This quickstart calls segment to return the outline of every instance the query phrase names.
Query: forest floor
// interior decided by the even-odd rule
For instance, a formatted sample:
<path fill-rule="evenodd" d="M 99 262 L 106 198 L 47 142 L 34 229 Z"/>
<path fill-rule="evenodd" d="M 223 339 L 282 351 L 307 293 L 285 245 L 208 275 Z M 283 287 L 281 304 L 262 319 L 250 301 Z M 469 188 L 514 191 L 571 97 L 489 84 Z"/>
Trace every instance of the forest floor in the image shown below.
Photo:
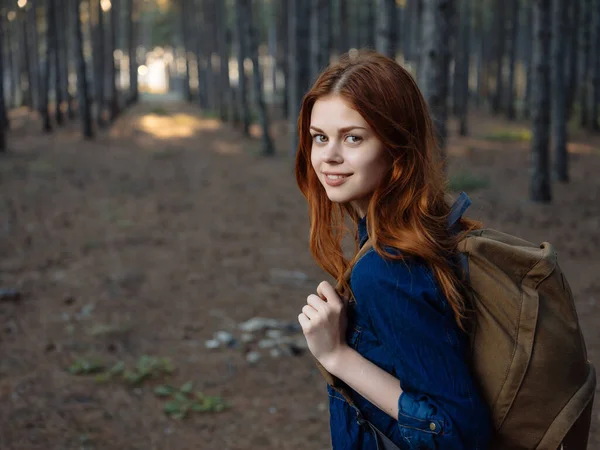
<path fill-rule="evenodd" d="M 296 186 L 283 123 L 273 125 L 278 154 L 270 159 L 260 156 L 260 139 L 245 139 L 240 132 L 201 114 L 193 105 L 150 99 L 125 112 L 110 129 L 100 132 L 94 141 L 82 141 L 78 123 L 71 123 L 52 134 L 42 134 L 40 124 L 14 112 L 9 144 L 13 152 L 0 158 L 0 288 L 14 288 L 22 294 L 11 299 L 6 291 L 0 305 L 0 444 L 1 450 L 122 449 L 132 450 L 263 449 L 313 450 L 330 448 L 325 385 L 301 343 L 276 352 L 264 338 L 260 346 L 239 330 L 239 324 L 254 317 L 274 319 L 268 337 L 299 338 L 295 320 L 308 294 L 327 276 L 314 264 L 308 249 L 307 206 Z M 591 360 L 600 368 L 600 138 L 582 133 L 572 136 L 569 184 L 553 183 L 553 204 L 539 205 L 528 202 L 528 124 L 508 122 L 479 113 L 471 116 L 472 138 L 457 138 L 453 122 L 449 140 L 450 172 L 475 201 L 468 213 L 490 226 L 534 242 L 551 241 L 559 251 L 561 264 L 571 284 Z M 600 448 L 600 394 L 593 415 L 590 449 Z M 216 349 L 205 346 L 217 331 L 230 332 L 236 341 Z M 257 350 L 263 357 L 249 364 L 249 350 Z"/>

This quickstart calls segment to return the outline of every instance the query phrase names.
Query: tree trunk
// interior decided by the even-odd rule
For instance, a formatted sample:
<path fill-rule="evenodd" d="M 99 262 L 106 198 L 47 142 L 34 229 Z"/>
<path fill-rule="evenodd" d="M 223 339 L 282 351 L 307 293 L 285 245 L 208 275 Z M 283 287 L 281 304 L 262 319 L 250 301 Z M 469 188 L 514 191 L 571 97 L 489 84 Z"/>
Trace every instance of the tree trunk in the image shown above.
<path fill-rule="evenodd" d="M 31 68 L 30 42 L 27 15 L 26 11 L 19 11 L 19 16 L 21 16 L 21 29 L 22 31 L 21 42 L 23 50 L 22 56 L 22 68 L 25 73 L 27 84 L 27 88 L 24 93 L 23 98 L 23 104 L 33 109 L 33 76 Z"/>
<path fill-rule="evenodd" d="M 476 60 L 476 86 L 475 105 L 479 108 L 484 90 L 484 85 L 486 78 L 484 74 L 484 63 L 486 47 L 487 47 L 486 17 L 484 13 L 484 9 L 479 5 L 475 4 L 475 23 L 478 28 L 476 43 L 477 41 Z"/>
<path fill-rule="evenodd" d="M 376 0 L 376 8 L 377 12 L 376 25 L 376 50 L 381 53 L 395 60 L 396 52 L 396 5 L 395 0 Z"/>
<path fill-rule="evenodd" d="M 55 117 L 56 123 L 61 127 L 64 123 L 64 115 L 62 109 L 64 97 L 63 96 L 63 89 L 61 67 L 60 48 L 59 33 L 60 22 L 59 15 L 62 14 L 57 6 L 60 6 L 59 0 L 51 0 L 53 5 L 52 10 L 53 8 L 54 13 L 52 18 L 53 22 L 54 62 L 55 72 L 54 71 L 55 77 L 54 79 L 55 83 Z"/>
<path fill-rule="evenodd" d="M 525 96 L 523 104 L 523 118 L 530 118 L 532 95 L 532 54 L 533 32 L 533 7 L 530 2 L 526 2 L 525 6 L 526 10 L 525 19 L 526 34 L 525 45 L 525 55 L 526 79 Z"/>
<path fill-rule="evenodd" d="M 552 109 L 552 141 L 554 158 L 554 172 L 557 179 L 564 182 L 568 181 L 567 125 L 565 81 L 565 67 L 564 65 L 567 41 L 563 38 L 567 35 L 568 25 L 567 6 L 563 0 L 553 0 L 553 14 L 552 21 L 553 27 L 552 40 L 552 90 L 553 94 L 552 98 L 553 102 Z"/>
<path fill-rule="evenodd" d="M 422 55 L 423 37 L 423 18 L 424 4 L 425 0 L 414 0 L 416 4 L 413 11 L 413 19 L 412 28 L 413 32 L 411 40 L 412 42 L 411 46 L 413 57 L 412 63 L 415 65 L 417 74 L 419 70 Z"/>
<path fill-rule="evenodd" d="M 339 55 L 346 53 L 349 49 L 349 35 L 348 31 L 349 19 L 349 11 L 348 4 L 349 0 L 339 0 L 339 24 L 338 47 L 338 51 Z M 290 8 L 290 3 L 296 0 L 287 0 L 288 4 L 288 11 Z"/>
<path fill-rule="evenodd" d="M 75 55 L 77 68 L 77 85 L 79 108 L 81 120 L 83 136 L 88 139 L 93 137 L 92 121 L 92 117 L 88 91 L 88 84 L 86 76 L 86 66 L 83 49 L 83 38 L 80 8 L 80 0 L 69 0 L 71 3 L 70 7 L 74 13 L 74 23 L 72 29 L 74 32 Z"/>
<path fill-rule="evenodd" d="M 330 36 L 331 28 L 331 0 L 311 0 L 311 6 L 310 20 L 311 28 L 310 38 L 311 42 L 311 80 L 315 80 L 318 75 L 329 63 Z"/>
<path fill-rule="evenodd" d="M 247 84 L 247 78 L 245 74 L 244 62 L 247 54 L 244 36 L 244 21 L 248 19 L 243 16 L 242 12 L 239 8 L 240 5 L 238 0 L 236 11 L 236 23 L 238 71 L 238 103 L 242 121 L 243 133 L 249 137 L 250 135 L 249 129 L 251 124 L 249 107 L 248 103 Z M 308 19 L 308 15 L 304 17 Z"/>
<path fill-rule="evenodd" d="M 310 75 L 308 67 L 310 49 L 308 44 L 309 40 L 309 31 L 308 23 L 305 19 L 308 15 L 308 3 L 304 0 L 289 0 L 288 10 L 289 16 L 289 20 L 288 27 L 289 35 L 288 39 L 289 45 L 288 59 L 290 79 L 288 89 L 289 101 L 289 117 L 290 151 L 292 155 L 296 154 L 298 144 L 297 125 L 297 121 L 302 99 L 304 95 L 310 87 Z"/>
<path fill-rule="evenodd" d="M 103 17 L 103 12 L 101 8 L 101 0 L 90 0 L 90 13 L 92 32 L 94 71 L 95 98 L 97 122 L 100 127 L 104 127 L 106 124 L 104 118 L 105 96 L 104 86 L 105 82 L 104 78 L 105 72 L 105 68 L 104 64 L 105 56 Z"/>
<path fill-rule="evenodd" d="M 568 73 L 566 78 L 565 87 L 567 94 L 566 102 L 567 116 L 568 118 L 572 117 L 573 107 L 575 97 L 576 97 L 579 74 L 579 28 L 580 18 L 581 0 L 574 0 L 570 5 L 571 14 L 570 15 L 570 28 L 572 31 L 568 35 L 568 60 L 567 67 Z"/>
<path fill-rule="evenodd" d="M 63 97 L 67 103 L 67 117 L 72 120 L 76 115 L 74 105 L 74 99 L 69 89 L 69 79 L 70 53 L 71 41 L 67 36 L 72 35 L 70 22 L 68 19 L 70 9 L 68 5 L 68 0 L 58 0 L 57 9 L 60 13 L 58 15 L 58 28 L 57 41 L 59 44 L 57 48 L 60 54 L 62 83 Z"/>
<path fill-rule="evenodd" d="M 600 16 L 600 2 L 596 0 L 593 4 L 594 10 L 592 13 L 593 19 L 593 34 L 594 50 L 589 56 L 592 62 L 592 87 L 591 91 L 593 94 L 591 97 L 591 110 L 590 125 L 592 130 L 597 131 L 600 129 L 598 121 L 598 103 L 600 99 Z M 563 36 L 567 36 L 566 32 Z"/>
<path fill-rule="evenodd" d="M 509 63 L 509 74 L 506 99 L 507 114 L 508 120 L 514 120 L 516 116 L 514 103 L 515 97 L 515 69 L 516 63 L 517 43 L 519 24 L 519 0 L 511 0 L 510 7 L 511 8 L 510 12 L 511 16 L 510 23 L 510 37 L 508 53 Z"/>
<path fill-rule="evenodd" d="M 580 49 L 582 60 L 582 69 L 580 83 L 580 107 L 581 111 L 580 120 L 581 127 L 587 128 L 590 122 L 589 111 L 589 98 L 592 92 L 590 84 L 590 69 L 591 29 L 592 0 L 583 0 L 582 6 L 580 27 L 581 33 Z"/>
<path fill-rule="evenodd" d="M 506 14 L 506 7 L 505 0 L 496 0 L 496 8 L 497 14 L 494 20 L 497 32 L 495 35 L 496 63 L 496 88 L 494 94 L 492 105 L 492 109 L 495 114 L 499 113 L 502 109 L 504 105 L 502 103 L 504 99 L 504 81 L 503 72 L 505 52 L 506 30 L 506 22 L 505 18 Z"/>
<path fill-rule="evenodd" d="M 442 160 L 445 160 L 445 148 L 448 92 L 448 80 L 450 57 L 450 28 L 453 0 L 425 0 L 423 12 L 422 52 L 419 70 L 419 83 L 425 99 L 428 103 L 435 126 Z"/>
<path fill-rule="evenodd" d="M 110 21 L 109 62 L 108 66 L 109 70 L 108 80 L 109 82 L 108 86 L 109 90 L 108 95 L 108 103 L 110 119 L 111 121 L 115 120 L 119 113 L 119 107 L 118 94 L 116 84 L 116 79 L 117 75 L 116 64 L 114 55 L 117 47 L 117 31 L 119 23 L 119 18 L 120 4 L 119 0 L 111 0 Z"/>
<path fill-rule="evenodd" d="M 55 50 L 54 27 L 54 0 L 47 0 L 46 11 L 46 54 L 44 76 L 44 83 L 43 90 L 44 94 L 42 106 L 43 126 L 43 130 L 46 132 L 52 132 L 52 126 L 50 121 L 49 102 L 50 79 L 51 63 L 51 59 Z"/>
<path fill-rule="evenodd" d="M 551 202 L 551 194 L 549 162 L 550 108 L 550 70 L 548 60 L 550 45 L 551 0 L 533 0 L 533 43 L 532 62 L 533 66 L 532 79 L 532 133 L 531 174 L 530 197 L 533 202 Z"/>
<path fill-rule="evenodd" d="M 375 7 L 374 0 L 365 0 L 364 3 L 365 12 L 364 10 L 365 22 L 365 41 L 364 46 L 367 48 L 372 49 L 376 48 L 376 20 Z M 332 1 L 328 0 L 327 2 L 329 5 Z M 395 23 L 394 28 L 397 26 Z"/>
<path fill-rule="evenodd" d="M 406 62 L 411 62 L 413 58 L 412 44 L 412 37 L 413 17 L 414 13 L 413 11 L 416 6 L 416 0 L 406 0 L 404 9 L 402 17 L 402 25 L 403 43 L 402 48 L 404 60 Z"/>
<path fill-rule="evenodd" d="M 237 0 L 237 8 L 240 15 L 245 18 L 245 31 L 242 35 L 244 40 L 248 41 L 248 52 L 253 65 L 253 75 L 255 95 L 263 134 L 263 155 L 268 156 L 274 155 L 275 151 L 269 130 L 269 120 L 264 100 L 261 73 L 258 55 L 258 45 L 256 33 L 253 23 L 253 14 L 251 0 Z"/>
<path fill-rule="evenodd" d="M 287 89 L 289 82 L 288 57 L 287 59 L 289 45 L 288 44 L 288 22 L 289 18 L 288 9 L 288 0 L 282 0 L 277 3 L 278 9 L 276 9 L 277 27 L 277 34 L 279 42 L 277 49 L 277 65 L 283 74 L 284 83 L 283 100 L 283 116 L 288 119 L 288 113 L 289 113 Z"/>
<path fill-rule="evenodd" d="M 462 137 L 468 135 L 468 126 L 467 121 L 469 97 L 470 48 L 471 18 L 471 0 L 462 0 L 461 4 L 460 25 L 460 38 L 458 44 L 458 54 L 456 59 L 455 72 L 456 73 L 455 80 L 457 84 L 457 100 L 456 109 L 459 121 L 459 132 Z"/>
<path fill-rule="evenodd" d="M 223 1 L 217 1 L 216 5 L 217 9 L 217 14 L 218 48 L 220 63 L 220 82 L 222 99 L 221 101 L 220 116 L 222 121 L 232 120 L 231 116 L 233 107 L 229 74 L 229 60 L 228 31 L 227 9 Z"/>
<path fill-rule="evenodd" d="M 35 99 L 33 103 L 38 111 L 41 111 L 43 93 L 42 95 L 43 81 L 39 53 L 38 33 L 37 12 L 36 14 L 38 0 L 31 0 L 31 6 L 28 11 L 30 24 L 32 60 L 32 64 L 34 76 L 33 84 L 35 82 Z"/>
<path fill-rule="evenodd" d="M 185 77 L 183 87 L 183 93 L 184 99 L 190 102 L 192 101 L 192 97 L 190 85 L 190 61 L 189 53 L 190 48 L 189 31 L 189 26 L 188 22 L 191 11 L 188 4 L 188 0 L 180 0 L 181 35 L 183 50 L 185 58 Z"/>
<path fill-rule="evenodd" d="M 206 64 L 206 57 L 204 52 L 205 46 L 203 41 L 206 34 L 205 31 L 205 20 L 203 8 L 199 7 L 195 7 L 196 13 L 195 18 L 198 25 L 199 31 L 196 35 L 195 43 L 196 51 L 196 58 L 198 82 L 198 103 L 201 109 L 205 110 L 209 110 L 208 99 L 208 88 Z"/>
<path fill-rule="evenodd" d="M 12 26 L 10 21 L 6 17 L 6 26 L 5 35 L 7 50 L 7 72 L 9 75 L 10 84 L 9 85 L 9 105 L 12 107 L 16 107 L 21 87 L 20 84 L 20 77 L 18 73 L 16 58 L 16 54 L 13 43 L 11 29 Z M 4 20 L 5 16 L 1 14 L 0 20 Z"/>
<path fill-rule="evenodd" d="M 6 131 L 7 127 L 6 116 L 6 106 L 4 100 L 4 69 L 3 46 L 4 42 L 3 29 L 3 20 L 0 18 L 0 87 L 0 153 L 4 153 L 7 149 L 6 142 Z"/>
<path fill-rule="evenodd" d="M 207 98 L 208 108 L 212 111 L 216 111 L 217 107 L 216 106 L 217 101 L 216 96 L 217 86 L 214 68 L 212 62 L 212 54 L 216 47 L 215 42 L 215 31 L 213 25 L 215 20 L 214 15 L 214 0 L 202 0 L 202 9 L 204 17 L 204 48 L 203 52 L 206 57 L 206 74 Z"/>
<path fill-rule="evenodd" d="M 137 19 L 136 0 L 127 0 L 128 4 L 128 9 L 127 13 L 128 17 L 127 21 L 128 27 L 128 43 L 129 65 L 129 73 L 130 95 L 128 103 L 131 104 L 137 102 L 138 98 L 138 83 L 137 72 L 138 68 L 137 63 Z"/>

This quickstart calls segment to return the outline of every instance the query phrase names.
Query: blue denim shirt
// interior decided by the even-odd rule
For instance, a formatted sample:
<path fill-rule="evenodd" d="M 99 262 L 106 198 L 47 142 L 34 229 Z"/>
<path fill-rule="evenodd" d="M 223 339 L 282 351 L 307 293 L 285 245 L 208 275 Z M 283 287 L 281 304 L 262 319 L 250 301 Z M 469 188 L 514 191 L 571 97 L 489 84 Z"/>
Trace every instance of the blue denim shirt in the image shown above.
<path fill-rule="evenodd" d="M 440 290 L 431 269 L 424 263 L 415 258 L 398 261 L 384 260 L 371 248 L 353 268 L 350 284 L 357 303 L 349 303 L 347 343 L 364 357 L 399 379 L 403 392 L 398 399 L 399 415 L 396 421 L 354 391 L 353 399 L 365 418 L 377 427 L 402 449 L 422 449 L 463 450 L 486 449 L 491 433 L 491 426 L 489 412 L 478 392 L 467 363 L 468 338 L 457 326 L 450 306 Z M 371 450 L 376 448 L 373 435 L 357 423 L 355 413 L 341 395 L 328 386 L 330 405 L 330 425 L 333 450 Z M 367 238 L 366 219 L 359 221 L 359 237 L 361 248 Z"/>

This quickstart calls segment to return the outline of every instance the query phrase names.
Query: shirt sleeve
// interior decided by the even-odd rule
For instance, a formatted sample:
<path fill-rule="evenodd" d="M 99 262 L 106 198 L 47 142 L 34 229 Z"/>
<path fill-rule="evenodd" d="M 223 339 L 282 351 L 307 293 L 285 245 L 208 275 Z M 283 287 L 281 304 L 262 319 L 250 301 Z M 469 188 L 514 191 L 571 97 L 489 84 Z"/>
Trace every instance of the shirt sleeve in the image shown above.
<path fill-rule="evenodd" d="M 440 293 L 427 266 L 413 260 L 385 260 L 374 251 L 370 251 L 356 265 L 351 278 L 351 284 L 358 306 L 365 314 L 375 335 L 387 354 L 392 358 L 403 391 L 398 400 L 399 411 L 397 425 L 404 440 L 414 449 L 460 449 L 471 448 L 460 437 L 470 427 L 468 423 L 477 414 L 469 395 L 474 387 L 459 342 L 448 332 L 455 327 L 450 307 Z"/>

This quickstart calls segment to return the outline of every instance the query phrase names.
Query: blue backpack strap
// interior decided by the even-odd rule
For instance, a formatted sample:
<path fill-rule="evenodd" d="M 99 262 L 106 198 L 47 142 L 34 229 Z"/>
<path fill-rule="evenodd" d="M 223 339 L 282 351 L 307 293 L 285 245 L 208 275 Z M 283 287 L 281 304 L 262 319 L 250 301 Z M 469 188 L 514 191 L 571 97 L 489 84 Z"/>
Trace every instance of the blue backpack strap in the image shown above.
<path fill-rule="evenodd" d="M 469 197 L 465 192 L 461 192 L 458 198 L 454 203 L 451 208 L 448 218 L 448 228 L 454 233 L 459 231 L 458 227 L 459 221 L 464 213 L 472 203 Z"/>
<path fill-rule="evenodd" d="M 448 228 L 454 235 L 460 231 L 459 221 L 464 213 L 472 203 L 466 192 L 462 192 L 452 206 L 448 218 Z M 457 256 L 458 260 L 457 262 L 462 271 L 463 278 L 468 281 L 469 279 L 468 260 L 466 255 L 460 252 Z"/>

